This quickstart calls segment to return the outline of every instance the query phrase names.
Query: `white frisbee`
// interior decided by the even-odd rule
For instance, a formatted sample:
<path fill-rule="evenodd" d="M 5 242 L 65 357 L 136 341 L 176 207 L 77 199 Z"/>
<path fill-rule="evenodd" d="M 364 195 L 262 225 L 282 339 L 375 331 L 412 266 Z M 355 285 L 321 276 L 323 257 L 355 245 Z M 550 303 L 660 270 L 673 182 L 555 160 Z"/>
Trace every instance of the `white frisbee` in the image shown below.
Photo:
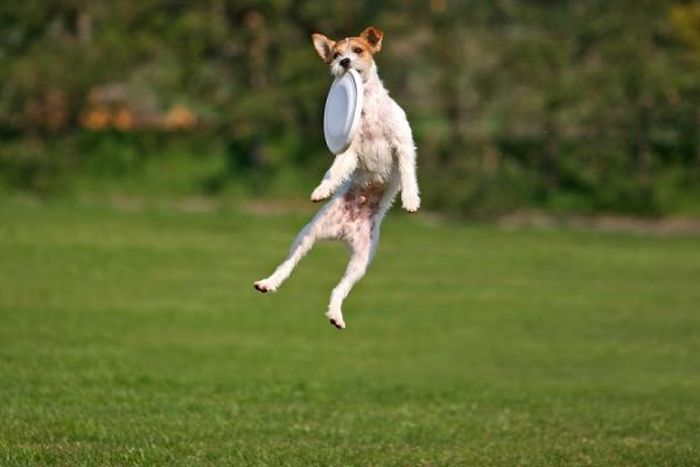
<path fill-rule="evenodd" d="M 351 69 L 339 78 L 336 78 L 329 90 L 324 109 L 324 133 L 326 144 L 332 153 L 339 154 L 345 151 L 350 145 L 358 129 L 363 102 L 363 85 L 359 73 Z"/>

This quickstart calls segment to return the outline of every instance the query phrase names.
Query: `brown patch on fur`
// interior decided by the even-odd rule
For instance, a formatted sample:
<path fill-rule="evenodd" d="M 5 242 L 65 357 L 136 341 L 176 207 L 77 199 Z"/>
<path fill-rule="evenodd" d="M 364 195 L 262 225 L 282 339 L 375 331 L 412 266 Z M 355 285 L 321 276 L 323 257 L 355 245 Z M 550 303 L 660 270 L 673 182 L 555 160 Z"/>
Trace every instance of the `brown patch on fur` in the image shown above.
<path fill-rule="evenodd" d="M 349 37 L 336 41 L 331 40 L 323 34 L 316 33 L 312 34 L 312 41 L 317 52 L 326 63 L 330 63 L 333 59 L 336 53 L 343 55 L 349 54 L 351 52 L 355 54 L 362 60 L 370 64 L 373 60 L 372 56 L 381 50 L 383 35 L 382 31 L 373 27 L 367 27 L 358 37 Z"/>
<path fill-rule="evenodd" d="M 347 55 L 351 53 L 355 54 L 360 59 L 370 65 L 373 60 L 373 50 L 370 44 L 365 40 L 359 37 L 352 37 L 350 38 L 346 38 L 340 41 L 336 42 L 331 55 L 331 61 L 336 53 L 342 55 Z"/>
<path fill-rule="evenodd" d="M 384 33 L 380 30 L 374 27 L 370 26 L 361 32 L 360 37 L 363 39 L 371 46 L 373 53 L 380 52 L 382 45 L 382 41 Z"/>

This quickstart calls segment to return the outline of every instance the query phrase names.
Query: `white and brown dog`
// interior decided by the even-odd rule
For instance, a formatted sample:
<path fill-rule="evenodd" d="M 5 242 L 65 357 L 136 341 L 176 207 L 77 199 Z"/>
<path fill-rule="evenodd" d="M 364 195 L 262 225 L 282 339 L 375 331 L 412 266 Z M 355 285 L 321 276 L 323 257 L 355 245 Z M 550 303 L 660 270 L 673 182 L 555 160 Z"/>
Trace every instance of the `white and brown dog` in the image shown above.
<path fill-rule="evenodd" d="M 378 245 L 381 223 L 399 190 L 403 208 L 411 213 L 417 211 L 420 203 L 416 174 L 416 152 L 411 130 L 404 111 L 389 95 L 379 78 L 373 57 L 382 47 L 383 32 L 370 26 L 357 37 L 351 37 L 335 42 L 320 34 L 312 34 L 314 47 L 323 60 L 330 66 L 331 74 L 339 78 L 351 68 L 359 72 L 364 84 L 364 102 L 359 129 L 347 151 L 338 155 L 318 187 L 311 193 L 311 200 L 315 202 L 334 196 L 298 235 L 292 245 L 287 258 L 268 278 L 255 282 L 254 287 L 261 292 L 274 292 L 290 275 L 296 265 L 318 240 L 340 239 L 345 242 L 352 254 L 344 276 L 332 293 L 327 316 L 338 329 L 346 328 L 342 313 L 342 303 L 355 283 L 364 275 Z"/>

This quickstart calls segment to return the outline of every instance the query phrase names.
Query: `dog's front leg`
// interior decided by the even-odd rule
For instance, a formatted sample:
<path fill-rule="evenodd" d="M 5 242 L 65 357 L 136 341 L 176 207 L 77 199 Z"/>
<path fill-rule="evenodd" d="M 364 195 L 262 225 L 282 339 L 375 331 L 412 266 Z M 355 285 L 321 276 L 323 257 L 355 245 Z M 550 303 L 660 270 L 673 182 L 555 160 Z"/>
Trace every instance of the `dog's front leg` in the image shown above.
<path fill-rule="evenodd" d="M 357 167 L 357 156 L 351 149 L 336 156 L 332 165 L 326 173 L 323 179 L 317 188 L 312 192 L 311 199 L 314 202 L 318 202 L 331 196 L 342 184 L 348 180 Z"/>
<path fill-rule="evenodd" d="M 416 173 L 416 153 L 415 146 L 411 143 L 402 143 L 396 145 L 395 149 L 398 162 L 399 171 L 401 186 L 401 194 L 402 206 L 406 211 L 413 212 L 417 211 L 420 206 L 420 199 Z"/>

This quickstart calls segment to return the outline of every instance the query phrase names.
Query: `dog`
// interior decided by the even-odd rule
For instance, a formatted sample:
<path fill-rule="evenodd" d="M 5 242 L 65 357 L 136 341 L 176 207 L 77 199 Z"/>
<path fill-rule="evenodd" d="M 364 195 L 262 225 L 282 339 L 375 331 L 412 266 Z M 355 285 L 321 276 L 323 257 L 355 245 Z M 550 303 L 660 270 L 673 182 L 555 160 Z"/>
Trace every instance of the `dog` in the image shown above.
<path fill-rule="evenodd" d="M 356 282 L 364 276 L 378 245 L 382 220 L 400 190 L 403 210 L 414 213 L 421 207 L 416 172 L 416 150 L 411 129 L 404 111 L 389 95 L 378 75 L 374 57 L 382 48 L 383 32 L 375 27 L 368 27 L 358 36 L 335 41 L 321 34 L 312 34 L 312 41 L 316 51 L 328 66 L 333 77 L 339 77 L 351 69 L 357 70 L 364 84 L 363 106 L 359 127 L 348 149 L 336 157 L 320 183 L 311 194 L 311 201 L 318 202 L 333 197 L 301 231 L 294 241 L 287 257 L 270 276 L 254 283 L 254 288 L 263 293 L 276 291 L 289 276 L 302 257 L 320 240 L 343 240 L 350 251 L 350 259 L 345 274 L 332 292 L 326 316 L 337 329 L 346 329 L 341 305 Z"/>

